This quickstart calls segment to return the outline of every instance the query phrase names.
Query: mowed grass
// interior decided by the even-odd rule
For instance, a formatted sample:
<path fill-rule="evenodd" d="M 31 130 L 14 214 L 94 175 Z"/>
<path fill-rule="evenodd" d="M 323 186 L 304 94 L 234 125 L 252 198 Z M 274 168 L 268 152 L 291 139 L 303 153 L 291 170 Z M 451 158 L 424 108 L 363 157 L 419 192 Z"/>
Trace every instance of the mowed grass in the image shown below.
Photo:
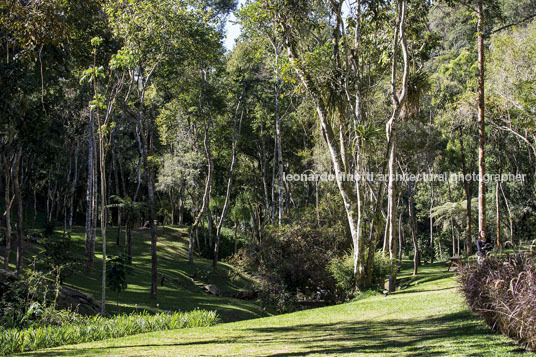
<path fill-rule="evenodd" d="M 166 331 L 92 343 L 60 347 L 55 349 L 39 351 L 30 355 L 39 356 L 211 356 L 222 355 L 251 356 L 354 355 L 488 356 L 504 356 L 527 353 L 508 339 L 491 331 L 466 308 L 452 272 L 448 274 L 443 263 L 424 266 L 417 278 L 411 278 L 410 287 L 388 296 L 375 295 L 345 304 L 270 317 L 217 325 L 213 327 Z M 410 276 L 406 271 L 402 275 Z"/>
<path fill-rule="evenodd" d="M 241 290 L 251 289 L 252 281 L 249 277 L 238 274 L 232 266 L 220 262 L 217 269 L 213 272 L 210 260 L 195 257 L 194 265 L 188 264 L 187 237 L 186 229 L 175 227 L 158 227 L 158 272 L 175 281 L 166 278 L 163 287 L 159 278 L 158 295 L 156 300 L 150 298 L 151 274 L 151 255 L 150 234 L 148 229 L 139 229 L 132 232 L 133 251 L 132 274 L 127 275 L 128 289 L 118 294 L 107 289 L 107 298 L 106 311 L 112 313 L 138 311 L 160 312 L 165 311 L 189 311 L 197 308 L 216 311 L 222 321 L 234 321 L 259 317 L 269 315 L 260 308 L 258 301 L 234 299 L 228 296 Z M 91 274 L 81 272 L 67 278 L 65 283 L 91 295 L 99 302 L 101 297 L 102 242 L 98 229 L 94 270 Z M 121 246 L 116 246 L 117 228 L 107 228 L 107 255 L 117 255 L 124 252 L 124 230 L 121 234 Z M 75 227 L 72 237 L 73 241 L 73 255 L 85 262 L 84 251 L 84 231 L 82 227 Z M 214 284 L 221 290 L 222 296 L 208 295 L 201 287 L 206 284 Z M 191 277 L 195 275 L 195 282 Z"/>

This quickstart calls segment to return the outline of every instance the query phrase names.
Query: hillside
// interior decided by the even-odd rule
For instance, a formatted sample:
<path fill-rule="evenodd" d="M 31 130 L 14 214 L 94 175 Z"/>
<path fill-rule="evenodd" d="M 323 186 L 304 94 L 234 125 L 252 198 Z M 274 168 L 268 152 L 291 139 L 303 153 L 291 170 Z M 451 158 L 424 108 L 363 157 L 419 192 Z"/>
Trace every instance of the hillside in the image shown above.
<path fill-rule="evenodd" d="M 493 333 L 488 329 L 466 309 L 452 273 L 447 273 L 443 263 L 424 266 L 419 277 L 410 280 L 410 286 L 387 297 L 380 295 L 369 296 L 350 303 L 277 316 L 217 325 L 213 327 L 178 330 L 147 334 L 118 339 L 40 351 L 30 355 L 43 356 L 74 356 L 107 355 L 136 356 L 147 355 L 170 356 L 219 355 L 261 356 L 342 355 L 398 355 L 402 354 L 476 356 L 498 355 L 502 356 L 518 354 L 524 351 L 504 337 Z"/>
<path fill-rule="evenodd" d="M 151 271 L 150 236 L 148 229 L 133 230 L 133 255 L 132 274 L 127 276 L 128 288 L 118 295 L 108 290 L 107 312 L 128 312 L 134 310 L 147 310 L 151 311 L 178 310 L 188 311 L 197 308 L 217 311 L 224 322 L 267 316 L 256 301 L 235 299 L 228 296 L 245 289 L 249 289 L 252 283 L 249 277 L 238 274 L 232 266 L 224 263 L 219 263 L 217 270 L 212 272 L 211 261 L 197 257 L 193 266 L 188 263 L 187 240 L 185 229 L 173 227 L 158 227 L 158 272 L 167 276 L 163 286 L 158 286 L 158 300 L 149 299 Z M 102 255 L 101 241 L 97 233 L 95 268 L 93 274 L 78 273 L 66 279 L 66 283 L 91 295 L 100 301 Z M 84 241 L 83 229 L 77 227 L 73 234 L 73 252 L 78 258 L 83 259 Z M 108 239 L 107 252 L 108 256 L 122 253 L 124 248 L 115 245 L 116 228 L 108 228 L 107 233 Z M 221 291 L 221 297 L 207 294 L 201 287 L 207 284 L 215 284 Z M 123 234 L 120 241 L 123 245 Z M 195 279 L 190 278 L 195 275 Z"/>

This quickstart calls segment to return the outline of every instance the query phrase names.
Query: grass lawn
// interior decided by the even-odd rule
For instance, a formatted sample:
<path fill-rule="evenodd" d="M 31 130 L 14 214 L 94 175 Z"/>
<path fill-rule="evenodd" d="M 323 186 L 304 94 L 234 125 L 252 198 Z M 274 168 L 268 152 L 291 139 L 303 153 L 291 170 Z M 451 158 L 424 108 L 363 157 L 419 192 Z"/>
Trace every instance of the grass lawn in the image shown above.
<path fill-rule="evenodd" d="M 276 356 L 327 355 L 398 355 L 503 356 L 520 354 L 524 351 L 508 339 L 489 330 L 466 309 L 461 295 L 457 290 L 453 273 L 447 273 L 445 265 L 440 263 L 422 267 L 419 277 L 411 279 L 410 287 L 388 296 L 375 295 L 345 304 L 282 315 L 217 325 L 213 327 L 165 331 L 78 345 L 60 347 L 55 349 L 39 351 L 29 354 L 39 356 L 91 356 L 95 355 L 124 356 L 194 356 L 203 355 Z"/>
<path fill-rule="evenodd" d="M 169 227 L 158 227 L 158 272 L 176 280 L 172 282 L 166 279 L 164 286 L 158 285 L 158 300 L 150 299 L 151 271 L 150 234 L 148 229 L 140 229 L 132 232 L 133 254 L 132 275 L 127 275 L 128 288 L 118 295 L 108 289 L 106 311 L 112 313 L 148 310 L 154 312 L 169 310 L 189 311 L 197 308 L 216 311 L 224 322 L 241 320 L 267 316 L 268 314 L 261 309 L 258 301 L 236 299 L 224 296 L 250 288 L 252 282 L 247 276 L 239 275 L 232 266 L 220 262 L 216 271 L 212 271 L 211 261 L 197 257 L 193 266 L 188 263 L 187 234 L 185 228 Z M 91 295 L 100 302 L 101 293 L 102 243 L 98 229 L 97 234 L 95 268 L 92 274 L 78 273 L 66 279 L 65 283 Z M 124 251 L 124 232 L 121 233 L 121 247 L 116 246 L 117 229 L 110 226 L 107 230 L 107 255 L 117 255 Z M 84 261 L 84 227 L 75 227 L 73 233 L 73 255 Z M 201 287 L 206 284 L 215 284 L 221 291 L 222 297 L 206 294 Z M 26 254 L 30 264 L 30 258 L 35 252 L 35 248 L 31 248 Z M 195 273 L 195 283 L 191 278 Z"/>

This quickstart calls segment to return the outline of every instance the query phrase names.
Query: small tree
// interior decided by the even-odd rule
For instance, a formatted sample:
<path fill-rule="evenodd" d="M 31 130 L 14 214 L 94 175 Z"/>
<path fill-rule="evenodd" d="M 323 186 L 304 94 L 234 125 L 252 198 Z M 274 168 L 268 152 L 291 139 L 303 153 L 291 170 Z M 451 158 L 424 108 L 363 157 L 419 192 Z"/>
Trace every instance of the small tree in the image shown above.
<path fill-rule="evenodd" d="M 114 256 L 108 256 L 108 262 L 106 272 L 107 282 L 108 288 L 117 293 L 116 294 L 116 303 L 118 307 L 118 296 L 120 292 L 124 290 L 128 287 L 127 280 L 127 274 L 131 274 L 131 269 L 128 265 L 128 258 L 125 254 L 121 254 L 121 255 L 113 257 Z"/>

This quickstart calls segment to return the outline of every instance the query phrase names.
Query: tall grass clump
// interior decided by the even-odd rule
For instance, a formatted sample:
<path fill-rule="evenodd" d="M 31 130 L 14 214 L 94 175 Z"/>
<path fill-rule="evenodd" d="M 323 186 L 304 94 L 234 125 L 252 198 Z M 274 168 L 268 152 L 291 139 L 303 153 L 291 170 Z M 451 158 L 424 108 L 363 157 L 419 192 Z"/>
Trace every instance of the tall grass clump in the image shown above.
<path fill-rule="evenodd" d="M 465 296 L 470 309 L 482 317 L 488 326 L 494 330 L 508 336 L 529 350 L 536 351 L 536 265 L 533 257 L 521 253 L 510 257 L 499 258 L 495 257 L 488 257 L 480 263 L 467 264 L 460 269 L 460 277 L 461 289 Z"/>
<path fill-rule="evenodd" d="M 0 355 L 54 347 L 69 344 L 74 344 L 102 340 L 110 338 L 117 338 L 142 333 L 175 329 L 195 327 L 202 327 L 214 325 L 218 320 L 218 315 L 213 311 L 195 310 L 190 312 L 182 312 L 150 314 L 146 312 L 117 315 L 110 318 L 98 316 L 84 317 L 74 323 L 68 323 L 61 325 L 33 326 L 25 329 L 14 329 L 0 330 Z"/>

